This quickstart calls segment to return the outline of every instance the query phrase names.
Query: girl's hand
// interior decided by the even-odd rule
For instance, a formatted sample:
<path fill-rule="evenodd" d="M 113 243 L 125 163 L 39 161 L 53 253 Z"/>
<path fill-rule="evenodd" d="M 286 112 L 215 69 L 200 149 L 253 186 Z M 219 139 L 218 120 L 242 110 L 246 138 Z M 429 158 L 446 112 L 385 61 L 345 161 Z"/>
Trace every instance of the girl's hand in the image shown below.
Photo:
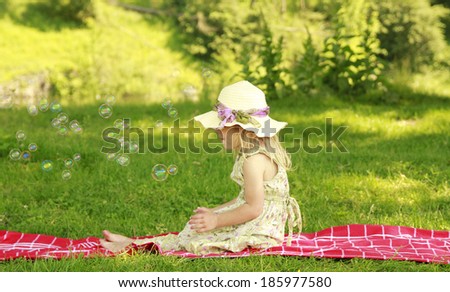
<path fill-rule="evenodd" d="M 191 216 L 191 217 L 188 223 L 192 226 L 190 227 L 195 230 L 200 233 L 200 232 L 204 232 L 212 230 L 216 228 L 217 226 L 217 220 L 218 215 L 212 212 L 211 209 L 204 207 L 199 207 L 193 211 L 197 213 L 198 214 Z"/>

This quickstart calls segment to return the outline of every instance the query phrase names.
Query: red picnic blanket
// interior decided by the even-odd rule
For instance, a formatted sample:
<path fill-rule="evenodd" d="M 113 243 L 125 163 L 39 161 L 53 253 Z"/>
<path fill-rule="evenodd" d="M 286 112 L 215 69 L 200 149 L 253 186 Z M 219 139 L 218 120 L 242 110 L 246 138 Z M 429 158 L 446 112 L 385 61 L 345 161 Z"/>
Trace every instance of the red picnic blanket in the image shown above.
<path fill-rule="evenodd" d="M 128 254 L 141 250 L 153 251 L 162 255 L 171 255 L 192 258 L 219 257 L 243 257 L 251 255 L 274 255 L 337 258 L 352 258 L 406 260 L 446 264 L 450 264 L 450 231 L 439 231 L 400 226 L 352 224 L 341 226 L 336 226 L 312 233 L 292 234 L 292 246 L 286 246 L 287 235 L 282 245 L 265 249 L 247 248 L 239 252 L 214 253 L 205 255 L 198 255 L 181 250 L 162 251 L 158 244 L 148 243 L 141 245 L 134 245 L 128 250 Z M 12 231 L 0 230 L 0 260 L 7 260 L 19 258 L 37 259 L 42 258 L 52 258 L 59 259 L 65 257 L 79 256 L 86 257 L 99 255 L 108 257 L 115 255 L 102 247 L 99 243 L 99 238 L 93 237 L 88 237 L 81 239 L 59 238 L 51 235 L 29 234 Z M 150 238 L 171 233 L 178 234 L 178 232 L 169 232 L 156 235 L 136 237 L 134 239 Z"/>

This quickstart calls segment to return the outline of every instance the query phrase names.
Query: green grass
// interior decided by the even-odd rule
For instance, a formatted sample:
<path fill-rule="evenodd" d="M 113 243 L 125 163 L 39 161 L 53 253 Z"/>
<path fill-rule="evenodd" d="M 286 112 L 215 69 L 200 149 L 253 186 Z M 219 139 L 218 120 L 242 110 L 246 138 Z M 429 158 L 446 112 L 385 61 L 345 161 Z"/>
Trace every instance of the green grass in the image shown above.
<path fill-rule="evenodd" d="M 84 129 L 82 136 L 58 136 L 49 123 L 56 114 L 47 112 L 31 118 L 22 105 L 0 111 L 0 229 L 49 234 L 62 237 L 79 238 L 90 236 L 100 237 L 103 228 L 130 236 L 150 235 L 182 230 L 193 210 L 200 205 L 212 207 L 234 198 L 238 194 L 239 188 L 229 177 L 233 163 L 231 153 L 178 153 L 172 150 L 164 154 L 146 153 L 142 155 L 132 154 L 130 166 L 123 167 L 106 159 L 100 152 L 102 130 L 118 118 L 131 118 L 133 127 L 151 128 L 157 120 L 163 120 L 166 127 L 173 121 L 159 104 L 165 96 L 173 97 L 183 126 L 194 116 L 210 109 L 210 102 L 238 68 L 230 56 L 223 56 L 228 69 L 213 75 L 206 88 L 200 75 L 202 64 L 184 53 L 170 22 L 149 16 L 144 16 L 109 6 L 103 6 L 96 22 L 84 27 L 77 27 L 59 20 L 49 19 L 29 8 L 30 0 L 10 1 L 11 11 L 4 16 L 0 10 L 0 56 L 0 82 L 7 82 L 18 76 L 48 70 L 52 79 L 63 91 L 60 99 L 67 114 L 80 122 Z M 391 92 L 369 94 L 356 100 L 323 93 L 312 96 L 293 96 L 287 100 L 269 101 L 273 118 L 287 121 L 295 132 L 285 136 L 285 147 L 294 147 L 293 138 L 300 138 L 303 130 L 315 126 L 325 131 L 326 117 L 331 117 L 334 129 L 340 126 L 348 127 L 340 139 L 349 153 L 340 153 L 335 145 L 332 152 L 306 153 L 303 148 L 292 154 L 295 170 L 289 173 L 291 193 L 299 202 L 304 220 L 304 232 L 312 232 L 332 226 L 356 223 L 402 225 L 428 229 L 450 230 L 449 190 L 450 164 L 449 140 L 450 134 L 450 75 L 447 69 L 412 75 L 401 71 L 390 71 Z M 131 257 L 26 261 L 22 259 L 0 263 L 0 271 L 374 271 L 450 271 L 449 265 L 355 259 L 345 260 L 277 256 L 224 259 L 188 259 L 141 254 Z M 105 89 L 118 94 L 113 116 L 106 121 L 98 115 L 94 89 L 88 86 L 92 76 L 106 79 Z M 27 136 L 24 146 L 34 141 L 40 148 L 28 163 L 8 160 L 9 150 L 18 146 L 15 136 L 16 130 L 24 130 Z M 160 183 L 151 178 L 151 167 L 157 163 L 176 164 L 179 168 L 178 174 Z M 61 180 L 62 160 L 80 152 L 83 160 L 72 168 L 72 178 L 68 181 Z M 186 84 L 193 84 L 206 99 L 198 103 L 184 100 L 181 91 Z M 48 158 L 55 162 L 54 170 L 48 174 L 40 170 L 40 162 Z M 309 146 L 326 146 L 325 136 L 312 136 Z M 65 77 L 67 70 L 75 72 L 84 68 L 94 68 L 96 73 L 80 70 L 85 75 Z M 195 135 L 197 147 L 201 144 L 201 135 Z M 81 96 L 71 97 L 69 88 Z M 188 142 L 184 136 L 181 141 L 185 146 Z"/>
<path fill-rule="evenodd" d="M 177 153 L 172 150 L 164 154 L 131 154 L 131 165 L 123 167 L 106 159 L 100 152 L 102 129 L 111 125 L 116 118 L 130 117 L 133 125 L 145 128 L 152 127 L 157 119 L 162 119 L 168 127 L 172 121 L 159 104 L 147 105 L 119 101 L 114 107 L 114 115 L 107 120 L 100 118 L 95 104 L 83 106 L 65 105 L 64 111 L 83 124 L 84 133 L 80 136 L 59 137 L 49 123 L 54 113 L 41 113 L 35 117 L 29 116 L 24 108 L 1 110 L 0 123 L 7 126 L 1 128 L 0 173 L 1 198 L 0 211 L 0 228 L 32 233 L 44 233 L 62 237 L 79 238 L 90 236 L 101 237 L 101 230 L 106 228 L 130 236 L 148 235 L 181 230 L 194 209 L 199 205 L 216 206 L 237 196 L 238 188 L 229 178 L 233 161 L 231 153 Z M 325 131 L 325 117 L 333 117 L 333 127 L 349 126 L 340 139 L 349 153 L 340 153 L 334 145 L 332 153 L 321 152 L 312 154 L 301 151 L 292 154 L 295 170 L 289 173 L 291 195 L 299 201 L 304 219 L 304 232 L 312 232 L 332 226 L 357 223 L 401 225 L 440 230 L 450 230 L 449 190 L 448 185 L 450 158 L 448 150 L 450 122 L 448 100 L 444 99 L 425 104 L 411 100 L 409 107 L 403 107 L 344 102 L 334 97 L 325 97 L 321 99 L 271 102 L 274 118 L 288 121 L 295 134 L 285 135 L 285 147 L 291 147 L 293 137 L 301 137 L 301 132 L 308 127 L 317 127 Z M 144 254 L 132 258 L 98 259 L 80 259 L 57 261 L 40 260 L 33 262 L 23 260 L 0 263 L 0 270 L 60 270 L 83 271 L 94 270 L 199 271 L 204 270 L 227 271 L 249 270 L 260 271 L 393 271 L 449 271 L 449 266 L 392 261 L 360 260 L 339 260 L 287 257 L 188 260 Z M 29 163 L 10 161 L 7 157 L 10 149 L 16 147 L 15 132 L 20 129 L 29 135 L 25 144 L 36 142 L 40 148 Z M 183 126 L 196 114 L 209 110 L 209 103 L 176 103 Z M 178 174 L 162 182 L 151 179 L 151 168 L 156 163 L 175 164 L 180 168 Z M 62 160 L 77 152 L 82 153 L 82 161 L 74 166 L 72 179 L 64 182 L 59 175 L 63 168 Z M 40 171 L 40 161 L 51 158 L 56 164 L 51 174 Z M 310 146 L 326 146 L 323 135 L 309 141 Z M 196 145 L 200 146 L 201 135 L 196 135 Z M 185 136 L 181 141 L 186 146 L 187 140 Z"/>

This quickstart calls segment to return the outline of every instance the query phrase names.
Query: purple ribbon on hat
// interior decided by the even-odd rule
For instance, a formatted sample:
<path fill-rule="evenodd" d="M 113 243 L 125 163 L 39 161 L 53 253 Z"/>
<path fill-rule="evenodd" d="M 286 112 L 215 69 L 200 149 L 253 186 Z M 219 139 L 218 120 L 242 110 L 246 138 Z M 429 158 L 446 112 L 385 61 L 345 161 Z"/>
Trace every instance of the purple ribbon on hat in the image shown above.
<path fill-rule="evenodd" d="M 270 111 L 270 107 L 268 106 L 261 109 L 252 109 L 244 111 L 242 110 L 234 110 L 229 108 L 222 103 L 218 102 L 213 108 L 218 112 L 218 117 L 222 120 L 219 126 L 220 128 L 224 128 L 225 123 L 229 122 L 237 121 L 245 124 L 249 122 L 255 122 L 259 124 L 257 121 L 252 118 L 252 116 L 264 117 L 268 115 Z"/>

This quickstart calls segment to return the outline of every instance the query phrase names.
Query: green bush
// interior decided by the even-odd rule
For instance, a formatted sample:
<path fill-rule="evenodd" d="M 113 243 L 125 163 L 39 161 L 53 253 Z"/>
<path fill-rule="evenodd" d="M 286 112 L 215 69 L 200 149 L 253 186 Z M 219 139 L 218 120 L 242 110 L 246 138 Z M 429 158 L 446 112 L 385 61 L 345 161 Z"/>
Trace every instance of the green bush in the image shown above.
<path fill-rule="evenodd" d="M 94 4 L 94 0 L 49 0 L 48 5 L 50 13 L 58 17 L 62 18 L 66 20 L 73 21 L 81 23 L 85 23 L 88 18 L 95 17 Z"/>
<path fill-rule="evenodd" d="M 258 36 L 259 40 L 256 42 L 243 43 L 241 53 L 236 55 L 236 59 L 242 67 L 241 71 L 237 75 L 246 80 L 251 82 L 264 90 L 268 99 L 279 99 L 286 95 L 287 87 L 283 75 L 287 75 L 288 71 L 282 64 L 284 46 L 283 45 L 283 37 L 281 36 L 277 39 L 275 39 L 263 13 L 260 11 L 259 23 L 261 32 Z"/>
<path fill-rule="evenodd" d="M 380 16 L 379 19 L 382 25 L 379 37 L 381 43 L 381 47 L 388 51 L 387 60 L 405 63 L 414 71 L 418 70 L 421 64 L 431 64 L 439 59 L 439 54 L 445 49 L 446 45 L 444 34 L 444 25 L 441 21 L 441 18 L 448 14 L 450 10 L 445 8 L 441 5 L 437 5 L 431 6 L 429 0 L 407 0 L 401 1 L 379 0 L 372 0 L 375 4 Z"/>
<path fill-rule="evenodd" d="M 333 22 L 334 26 L 334 35 L 325 39 L 323 52 L 320 55 L 320 65 L 323 69 L 323 73 L 324 83 L 341 93 L 358 94 L 363 93 L 379 85 L 379 78 L 385 66 L 379 57 L 387 52 L 380 48 L 380 42 L 377 37 L 379 29 L 378 14 L 376 10 L 372 9 L 369 3 L 363 0 L 342 0 L 340 8 Z"/>
<path fill-rule="evenodd" d="M 279 37 L 275 42 L 273 35 L 262 13 L 261 18 L 263 25 L 263 40 L 259 51 L 259 55 L 261 59 L 261 64 L 256 68 L 266 72 L 259 79 L 257 84 L 262 84 L 265 86 L 266 94 L 269 99 L 279 98 L 283 97 L 283 91 L 286 85 L 281 75 L 288 72 L 282 65 L 283 43 L 283 36 Z"/>
<path fill-rule="evenodd" d="M 303 44 L 304 52 L 302 56 L 295 55 L 291 70 L 292 75 L 294 84 L 293 85 L 293 90 L 299 90 L 304 93 L 309 93 L 311 90 L 320 88 L 322 84 L 322 69 L 320 65 L 320 59 L 318 50 L 314 47 L 312 37 L 310 33 L 308 28 L 306 28 L 308 35 L 308 37 Z"/>
<path fill-rule="evenodd" d="M 241 4 L 237 0 L 219 1 L 208 1 L 194 0 L 189 3 L 179 3 L 177 7 L 182 13 L 177 19 L 183 34 L 184 42 L 183 47 L 191 54 L 204 60 L 213 61 L 215 55 L 220 55 L 222 51 L 230 50 L 236 55 L 240 54 L 243 49 L 242 43 L 257 43 L 257 35 L 259 31 L 258 22 L 258 15 L 254 12 L 241 9 Z"/>

